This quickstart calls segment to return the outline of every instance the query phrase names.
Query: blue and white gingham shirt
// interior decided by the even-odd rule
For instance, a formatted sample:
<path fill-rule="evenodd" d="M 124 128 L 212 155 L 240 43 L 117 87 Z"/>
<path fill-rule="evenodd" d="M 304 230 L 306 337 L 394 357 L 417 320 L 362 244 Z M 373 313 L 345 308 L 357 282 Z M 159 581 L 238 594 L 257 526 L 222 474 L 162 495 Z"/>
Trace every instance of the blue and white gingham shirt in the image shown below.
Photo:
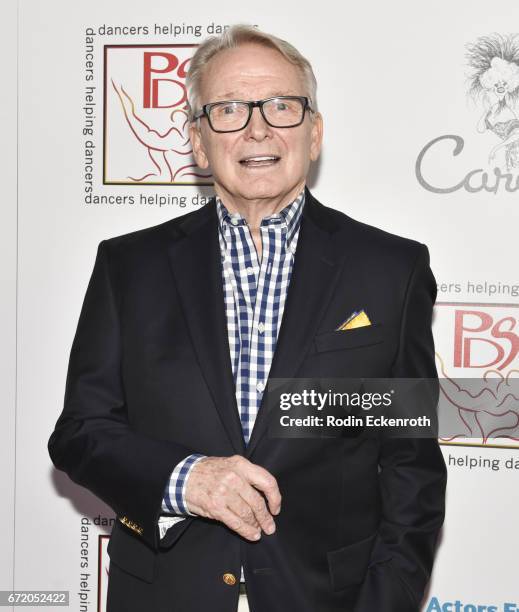
<path fill-rule="evenodd" d="M 262 244 L 262 257 L 259 261 L 250 230 L 245 219 L 238 213 L 231 214 L 218 197 L 216 200 L 220 246 L 222 262 L 222 275 L 230 354 L 237 401 L 245 444 L 248 444 L 267 381 L 278 337 L 299 234 L 301 216 L 304 204 L 304 190 L 294 201 L 278 213 L 263 218 L 260 225 Z M 174 468 L 163 499 L 162 508 L 165 513 L 196 516 L 188 510 L 184 495 L 188 476 L 192 467 L 205 455 L 193 454 L 185 458 Z M 162 538 L 173 519 L 164 517 L 158 520 Z"/>

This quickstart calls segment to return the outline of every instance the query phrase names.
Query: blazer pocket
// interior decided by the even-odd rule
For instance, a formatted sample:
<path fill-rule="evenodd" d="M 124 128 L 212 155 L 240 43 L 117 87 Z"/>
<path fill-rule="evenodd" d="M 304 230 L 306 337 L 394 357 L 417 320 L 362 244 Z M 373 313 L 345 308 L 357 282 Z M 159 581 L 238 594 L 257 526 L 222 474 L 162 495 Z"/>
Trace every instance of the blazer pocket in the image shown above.
<path fill-rule="evenodd" d="M 384 342 L 385 338 L 385 330 L 382 324 L 376 323 L 371 325 L 356 328 L 348 330 L 336 331 L 329 331 L 318 334 L 314 337 L 317 352 L 347 349 L 378 344 Z"/>
<path fill-rule="evenodd" d="M 363 581 L 365 577 L 369 563 L 372 550 L 377 533 L 373 534 L 364 539 L 339 549 L 327 553 L 328 563 L 332 588 L 335 591 L 350 587 L 359 586 Z"/>
<path fill-rule="evenodd" d="M 111 561 L 122 569 L 130 574 L 139 578 L 146 582 L 150 583 L 154 582 L 156 569 L 156 553 L 147 546 L 143 541 L 139 540 L 139 536 L 133 534 L 116 520 L 114 524 L 109 542 L 107 547 L 107 551 Z"/>

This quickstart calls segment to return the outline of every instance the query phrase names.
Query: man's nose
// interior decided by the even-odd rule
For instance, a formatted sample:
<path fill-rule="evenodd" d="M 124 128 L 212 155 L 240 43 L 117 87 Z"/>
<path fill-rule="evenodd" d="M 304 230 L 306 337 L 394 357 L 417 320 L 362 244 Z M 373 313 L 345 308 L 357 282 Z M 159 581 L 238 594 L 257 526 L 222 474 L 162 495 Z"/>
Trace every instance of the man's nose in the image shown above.
<path fill-rule="evenodd" d="M 255 139 L 256 140 L 262 140 L 266 137 L 270 135 L 271 131 L 271 126 L 268 125 L 262 115 L 259 107 L 254 107 L 252 113 L 249 123 L 245 129 L 246 133 L 246 137 Z"/>

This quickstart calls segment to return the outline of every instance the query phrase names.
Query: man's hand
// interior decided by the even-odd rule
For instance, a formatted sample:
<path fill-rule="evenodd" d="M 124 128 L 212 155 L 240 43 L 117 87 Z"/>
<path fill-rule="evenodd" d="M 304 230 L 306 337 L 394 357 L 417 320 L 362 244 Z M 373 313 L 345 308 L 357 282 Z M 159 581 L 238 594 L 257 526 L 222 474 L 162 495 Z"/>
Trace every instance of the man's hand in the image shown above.
<path fill-rule="evenodd" d="M 220 521 L 246 539 L 257 540 L 261 537 L 261 530 L 268 534 L 274 533 L 275 525 L 272 514 L 279 515 L 281 504 L 281 495 L 275 478 L 266 469 L 253 463 L 238 454 L 228 457 L 206 457 L 197 462 L 188 477 L 185 494 L 185 498 L 190 512 Z M 264 499 L 259 491 L 263 492 L 268 502 L 268 510 Z"/>

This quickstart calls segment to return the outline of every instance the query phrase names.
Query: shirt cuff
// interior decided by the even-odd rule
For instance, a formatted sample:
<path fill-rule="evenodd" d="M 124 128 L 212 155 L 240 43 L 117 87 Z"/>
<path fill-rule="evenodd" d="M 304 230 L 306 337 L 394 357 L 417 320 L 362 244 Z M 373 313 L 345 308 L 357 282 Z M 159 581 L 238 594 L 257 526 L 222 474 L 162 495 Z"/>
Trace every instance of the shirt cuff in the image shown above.
<path fill-rule="evenodd" d="M 171 475 L 165 491 L 162 503 L 162 510 L 167 513 L 178 514 L 186 514 L 192 516 L 196 516 L 196 514 L 189 512 L 185 498 L 185 491 L 189 474 L 196 463 L 207 456 L 200 454 L 193 454 L 188 456 L 176 465 Z"/>

